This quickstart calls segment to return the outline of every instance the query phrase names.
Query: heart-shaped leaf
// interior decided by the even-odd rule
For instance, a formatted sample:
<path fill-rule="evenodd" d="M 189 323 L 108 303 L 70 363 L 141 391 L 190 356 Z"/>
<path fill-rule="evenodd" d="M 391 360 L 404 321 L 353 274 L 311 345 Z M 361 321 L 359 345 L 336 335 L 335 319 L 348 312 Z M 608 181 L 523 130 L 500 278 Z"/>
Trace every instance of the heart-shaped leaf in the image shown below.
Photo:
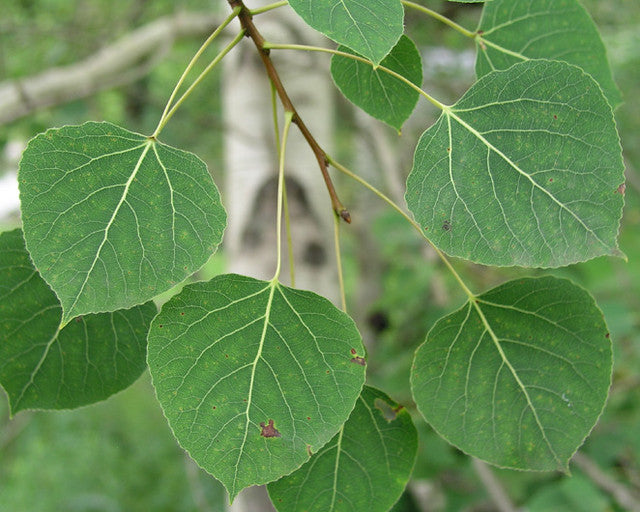
<path fill-rule="evenodd" d="M 21 230 L 14 230 L 0 234 L 0 382 L 8 394 L 12 414 L 24 409 L 69 409 L 103 400 L 133 383 L 146 367 L 146 336 L 156 308 L 152 302 L 123 311 L 79 317 L 58 331 L 62 310 L 55 295 L 33 267 L 25 248 Z"/>
<path fill-rule="evenodd" d="M 624 182 L 621 148 L 611 109 L 596 82 L 577 67 L 558 61 L 530 60 L 482 77 L 453 107 L 446 107 L 438 121 L 422 135 L 415 152 L 413 168 L 407 182 L 406 200 L 409 208 L 430 239 L 445 253 L 488 265 L 554 267 L 566 265 L 606 254 L 619 254 L 616 239 L 624 202 L 618 187 Z"/>
<path fill-rule="evenodd" d="M 476 39 L 477 50 L 476 73 L 479 78 L 492 71 L 506 69 L 515 63 L 529 59 L 545 58 L 564 61 L 576 65 L 592 76 L 600 84 L 610 104 L 615 107 L 621 103 L 621 95 L 614 82 L 604 46 L 596 26 L 585 9 L 577 0 L 493 0 L 485 4 Z"/>
<path fill-rule="evenodd" d="M 310 26 L 338 43 L 346 46 L 378 65 L 398 41 L 404 30 L 404 11 L 400 0 L 368 0 L 364 2 L 360 0 L 290 0 L 289 4 L 300 17 Z"/>
<path fill-rule="evenodd" d="M 205 263 L 220 242 L 226 221 L 226 214 L 221 204 L 218 191 L 204 163 L 194 155 L 165 145 L 155 140 L 108 123 L 89 123 L 49 130 L 29 141 L 20 164 L 19 177 L 22 217 L 27 247 L 38 270 L 57 295 L 63 307 L 63 324 L 78 315 L 115 310 L 142 303 L 182 281 Z"/>
<path fill-rule="evenodd" d="M 417 451 L 417 433 L 408 412 L 379 390 L 365 386 L 348 420 L 336 436 L 296 472 L 268 485 L 268 490 L 273 504 L 279 512 L 297 511 L 318 512 L 352 511 L 385 512 L 389 510 L 402 493 L 409 479 Z"/>
<path fill-rule="evenodd" d="M 411 378 L 413 395 L 420 412 L 439 434 L 464 452 L 502 467 L 530 470 L 567 470 L 569 460 L 594 426 L 604 407 L 611 381 L 612 361 L 611 341 L 602 314 L 587 291 L 566 280 L 546 276 L 539 279 L 523 279 L 506 283 L 478 297 L 436 323 L 416 353 Z"/>
<path fill-rule="evenodd" d="M 386 123 L 399 131 L 413 110 L 419 97 L 419 93 L 392 75 L 374 68 L 369 64 L 361 62 L 339 55 L 333 55 L 331 62 L 331 74 L 336 84 L 347 99 L 372 116 Z M 382 66 L 396 72 L 416 85 L 421 87 L 422 81 L 422 64 L 420 55 L 414 43 L 407 37 L 403 35 L 391 51 L 381 63 Z M 354 53 L 345 47 L 339 47 L 340 52 Z"/>
<path fill-rule="evenodd" d="M 353 321 L 324 298 L 310 292 L 291 289 L 274 281 L 267 282 L 237 275 L 221 275 L 207 282 L 190 285 L 164 305 L 152 325 L 149 336 L 148 361 L 157 395 L 177 440 L 198 464 L 224 484 L 232 499 L 246 486 L 270 482 L 297 469 L 334 436 L 351 412 L 364 384 L 365 361 L 362 341 Z"/>

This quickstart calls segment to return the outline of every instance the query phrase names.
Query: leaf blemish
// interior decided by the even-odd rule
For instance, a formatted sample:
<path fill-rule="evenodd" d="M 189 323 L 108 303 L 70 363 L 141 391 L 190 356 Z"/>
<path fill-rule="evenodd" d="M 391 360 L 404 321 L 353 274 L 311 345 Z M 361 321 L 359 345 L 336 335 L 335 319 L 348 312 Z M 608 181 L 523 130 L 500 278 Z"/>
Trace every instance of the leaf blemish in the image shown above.
<path fill-rule="evenodd" d="M 443 223 L 442 228 L 445 231 L 450 231 L 451 229 L 451 224 L 449 220 L 445 220 Z"/>
<path fill-rule="evenodd" d="M 359 356 L 356 356 L 349 361 L 352 363 L 354 363 L 362 366 L 366 366 L 366 363 L 365 359 Z"/>
<path fill-rule="evenodd" d="M 620 193 L 618 194 L 624 195 L 626 190 L 626 185 L 627 184 L 623 183 L 616 189 L 615 193 Z"/>
<path fill-rule="evenodd" d="M 403 407 L 399 406 L 395 408 L 393 407 L 385 401 L 377 397 L 374 401 L 374 407 L 380 411 L 387 422 L 390 422 L 395 420 L 397 416 L 397 412 Z"/>
<path fill-rule="evenodd" d="M 269 418 L 267 426 L 264 422 L 260 422 L 261 432 L 260 436 L 267 438 L 277 437 L 281 437 L 280 433 L 274 426 L 274 420 Z"/>
<path fill-rule="evenodd" d="M 350 350 L 351 354 L 355 355 L 356 353 L 356 349 L 353 348 Z"/>

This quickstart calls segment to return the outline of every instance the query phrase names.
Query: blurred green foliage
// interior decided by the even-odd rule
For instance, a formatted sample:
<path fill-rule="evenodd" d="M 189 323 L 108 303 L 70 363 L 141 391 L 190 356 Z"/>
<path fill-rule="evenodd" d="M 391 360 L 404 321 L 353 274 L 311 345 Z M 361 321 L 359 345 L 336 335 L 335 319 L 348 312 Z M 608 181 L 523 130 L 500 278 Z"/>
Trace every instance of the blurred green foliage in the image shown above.
<path fill-rule="evenodd" d="M 0 399 L 0 511 L 221 511 L 225 497 L 219 484 L 193 465 L 174 441 L 145 374 L 138 384 L 103 403 L 67 413 L 20 413 L 10 422 L 5 398 Z M 640 101 L 640 3 L 636 0 L 582 0 L 601 29 L 624 101 L 616 114 L 629 171 L 620 247 L 629 259 L 601 258 L 554 272 L 584 286 L 594 294 L 607 319 L 614 346 L 614 381 L 607 409 L 582 450 L 610 476 L 632 489 L 640 490 L 640 309 Z M 363 276 L 380 292 L 366 304 L 353 307 L 367 324 L 371 346 L 369 380 L 413 411 L 409 389 L 409 367 L 413 354 L 436 319 L 458 307 L 464 298 L 455 283 L 403 219 L 391 211 L 375 206 L 353 213 L 356 224 L 359 215 L 371 224 L 375 252 L 357 254 L 361 246 L 353 233 L 344 228 L 345 266 L 350 302 L 354 303 Z M 0 21 L 0 80 L 27 76 L 51 67 L 74 63 L 135 28 L 179 8 L 169 0 L 123 2 L 110 0 L 5 0 Z M 0 148 L 7 140 L 26 139 L 51 126 L 104 119 L 147 134 L 153 130 L 175 81 L 201 41 L 197 38 L 179 41 L 146 78 L 139 82 L 41 112 L 0 127 Z M 413 478 L 430 481 L 438 511 L 490 510 L 490 501 L 468 458 L 442 440 L 416 415 L 422 445 Z M 621 510 L 613 499 L 573 466 L 573 476 L 493 470 L 515 503 L 532 511 L 566 510 L 603 512 Z M 218 185 L 223 178 L 221 104 L 216 74 L 198 89 L 163 132 L 165 142 L 196 153 L 209 163 Z M 472 47 L 469 40 L 437 23 L 411 11 L 406 20 L 407 30 L 420 47 L 446 46 L 458 52 Z M 497 269 L 456 262 L 464 277 L 479 292 L 514 276 L 543 274 L 537 270 Z M 470 29 L 476 26 L 480 7 L 441 0 L 423 0 L 424 4 L 444 13 Z M 428 78 L 429 85 L 454 97 L 471 84 L 469 75 L 448 73 Z M 353 114 L 346 114 L 337 128 L 339 153 L 354 154 Z M 224 1 L 192 0 L 181 8 L 204 10 L 225 8 Z M 222 270 L 225 256 L 216 256 L 200 277 L 209 278 Z M 397 512 L 417 511 L 415 500 L 407 493 L 393 509 Z M 378 271 L 358 276 L 358 266 L 363 257 L 376 261 Z M 346 200 L 356 192 L 345 190 Z M 412 151 L 401 157 L 406 164 Z"/>

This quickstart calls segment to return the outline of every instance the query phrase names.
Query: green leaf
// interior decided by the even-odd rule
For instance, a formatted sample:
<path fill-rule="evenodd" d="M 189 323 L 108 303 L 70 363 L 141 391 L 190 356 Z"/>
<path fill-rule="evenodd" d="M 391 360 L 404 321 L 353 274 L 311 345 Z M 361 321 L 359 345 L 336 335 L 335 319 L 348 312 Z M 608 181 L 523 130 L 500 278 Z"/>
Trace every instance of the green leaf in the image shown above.
<path fill-rule="evenodd" d="M 420 412 L 439 434 L 464 452 L 502 467 L 530 470 L 568 470 L 568 461 L 594 426 L 604 407 L 611 380 L 612 354 L 608 331 L 601 312 L 588 292 L 567 280 L 547 277 L 539 279 L 524 279 L 508 282 L 468 302 L 459 310 L 439 320 L 430 331 L 424 344 L 417 350 L 411 377 L 413 395 Z"/>
<path fill-rule="evenodd" d="M 79 317 L 59 331 L 62 310 L 56 297 L 32 265 L 25 247 L 21 230 L 15 230 L 0 234 L 0 382 L 8 395 L 12 414 L 24 409 L 64 409 L 73 408 L 103 400 L 133 383 L 146 367 L 146 336 L 157 307 L 151 302 L 125 311 Z"/>
<path fill-rule="evenodd" d="M 616 240 L 624 199 L 618 188 L 624 181 L 621 148 L 611 109 L 595 81 L 575 66 L 556 61 L 530 60 L 482 77 L 453 107 L 446 107 L 438 121 L 421 136 L 415 153 L 413 168 L 407 182 L 406 200 L 409 208 L 430 239 L 446 253 L 488 265 L 556 267 L 586 260 L 604 254 L 619 254 Z"/>
<path fill-rule="evenodd" d="M 371 65 L 338 55 L 333 55 L 331 62 L 331 74 L 336 84 L 347 99 L 372 116 L 386 123 L 399 131 L 415 107 L 419 96 L 418 92 L 390 74 L 374 69 Z M 396 72 L 406 78 L 419 87 L 422 83 L 422 64 L 420 55 L 414 43 L 407 37 L 403 35 L 396 45 L 381 63 L 382 66 Z M 339 47 L 340 51 L 352 53 L 347 47 Z"/>
<path fill-rule="evenodd" d="M 417 433 L 408 412 L 379 390 L 365 386 L 350 417 L 338 434 L 302 467 L 290 475 L 268 485 L 271 501 L 279 512 L 294 511 L 321 512 L 350 511 L 387 512 L 401 495 L 409 479 L 417 451 Z"/>
<path fill-rule="evenodd" d="M 349 416 L 364 384 L 365 368 L 364 350 L 360 336 L 352 320 L 325 299 L 310 292 L 291 289 L 276 282 L 267 282 L 237 275 L 221 275 L 210 281 L 187 286 L 167 303 L 153 323 L 149 335 L 148 361 L 158 398 L 179 443 L 199 465 L 223 483 L 232 499 L 246 486 L 270 482 L 295 470 L 332 438 Z"/>
<path fill-rule="evenodd" d="M 517 62 L 529 59 L 545 58 L 563 61 L 576 65 L 592 76 L 601 86 L 610 104 L 615 107 L 621 103 L 621 95 L 614 82 L 604 46 L 596 26 L 587 12 L 577 0 L 494 0 L 485 4 L 478 30 L 483 32 L 476 39 L 477 50 L 476 71 L 478 78 L 492 71 L 505 69 Z"/>
<path fill-rule="evenodd" d="M 116 310 L 142 303 L 182 281 L 205 263 L 220 242 L 226 221 L 226 214 L 221 204 L 219 194 L 204 163 L 194 155 L 165 145 L 157 141 L 110 124 L 90 122 L 82 125 L 49 130 L 31 140 L 20 163 L 19 178 L 22 216 L 27 247 L 38 270 L 57 295 L 63 307 L 63 322 L 82 314 Z"/>
<path fill-rule="evenodd" d="M 337 42 L 350 48 L 354 51 L 370 60 L 375 64 L 379 64 L 395 45 L 403 33 L 404 29 L 404 11 L 400 0 L 290 0 L 289 4 L 300 17 L 311 27 Z"/>

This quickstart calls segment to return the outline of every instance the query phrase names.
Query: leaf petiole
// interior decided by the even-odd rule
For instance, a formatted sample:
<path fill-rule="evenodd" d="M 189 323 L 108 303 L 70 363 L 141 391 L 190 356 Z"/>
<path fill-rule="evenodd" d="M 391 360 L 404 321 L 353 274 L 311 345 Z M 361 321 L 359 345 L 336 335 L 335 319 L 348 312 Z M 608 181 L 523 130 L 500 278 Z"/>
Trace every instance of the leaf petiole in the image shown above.
<path fill-rule="evenodd" d="M 329 155 L 327 155 L 328 162 L 339 171 L 356 181 L 372 192 L 385 202 L 405 218 L 432 247 L 437 254 L 454 277 L 467 296 L 470 302 L 475 304 L 476 295 L 469 289 L 444 253 L 427 237 L 419 224 L 415 221 L 398 205 L 394 201 L 368 182 L 335 160 Z"/>
<path fill-rule="evenodd" d="M 283 184 L 283 201 L 285 224 L 285 229 L 286 233 L 289 263 L 290 281 L 290 285 L 295 288 L 295 270 L 290 219 L 286 186 L 286 180 Z M 274 83 L 271 81 L 271 101 L 275 139 L 277 154 L 279 155 L 281 151 L 281 146 L 279 130 L 277 103 L 277 92 Z"/>
<path fill-rule="evenodd" d="M 401 0 L 401 3 L 407 7 L 409 7 L 421 12 L 447 25 L 463 35 L 470 38 L 474 38 L 477 34 L 468 30 L 456 23 L 450 19 L 428 8 L 410 1 L 408 0 Z"/>
<path fill-rule="evenodd" d="M 277 282 L 281 271 L 282 251 L 282 242 L 281 238 L 283 207 L 284 185 L 285 155 L 288 136 L 291 125 L 293 121 L 294 112 L 290 111 L 285 111 L 285 119 L 279 155 L 278 189 L 277 196 L 277 208 L 276 231 L 277 264 L 272 283 Z"/>
<path fill-rule="evenodd" d="M 334 213 L 334 242 L 339 285 L 341 304 L 342 309 L 346 314 L 347 310 L 345 288 L 344 281 L 341 257 L 340 242 L 340 216 Z"/>
<path fill-rule="evenodd" d="M 400 74 L 392 70 L 381 65 L 376 66 L 369 60 L 360 56 L 332 49 L 307 45 L 289 44 L 284 44 L 272 43 L 265 41 L 261 47 L 266 50 L 290 50 L 309 51 L 332 54 L 344 57 L 371 65 L 377 71 L 381 71 L 390 75 L 401 81 L 416 91 L 427 100 L 435 106 L 443 111 L 448 112 L 450 107 L 437 100 L 421 88 Z"/>
<path fill-rule="evenodd" d="M 153 138 L 157 138 L 157 137 L 167 123 L 175 113 L 176 111 L 202 81 L 206 76 L 224 57 L 229 51 L 241 41 L 245 33 L 242 29 L 235 37 L 211 62 L 200 74 L 191 85 L 176 102 L 169 111 L 160 121 L 152 136 Z"/>
<path fill-rule="evenodd" d="M 253 9 L 249 11 L 251 15 L 255 15 L 260 14 L 288 5 L 288 0 L 283 0 L 257 8 Z"/>
<path fill-rule="evenodd" d="M 230 14 L 216 29 L 206 40 L 194 55 L 182 74 L 173 90 L 165 107 L 162 115 L 157 127 L 152 136 L 156 138 L 166 123 L 168 114 L 177 93 L 187 76 L 193 68 L 198 59 L 221 32 L 240 12 L 241 8 L 237 6 Z"/>

